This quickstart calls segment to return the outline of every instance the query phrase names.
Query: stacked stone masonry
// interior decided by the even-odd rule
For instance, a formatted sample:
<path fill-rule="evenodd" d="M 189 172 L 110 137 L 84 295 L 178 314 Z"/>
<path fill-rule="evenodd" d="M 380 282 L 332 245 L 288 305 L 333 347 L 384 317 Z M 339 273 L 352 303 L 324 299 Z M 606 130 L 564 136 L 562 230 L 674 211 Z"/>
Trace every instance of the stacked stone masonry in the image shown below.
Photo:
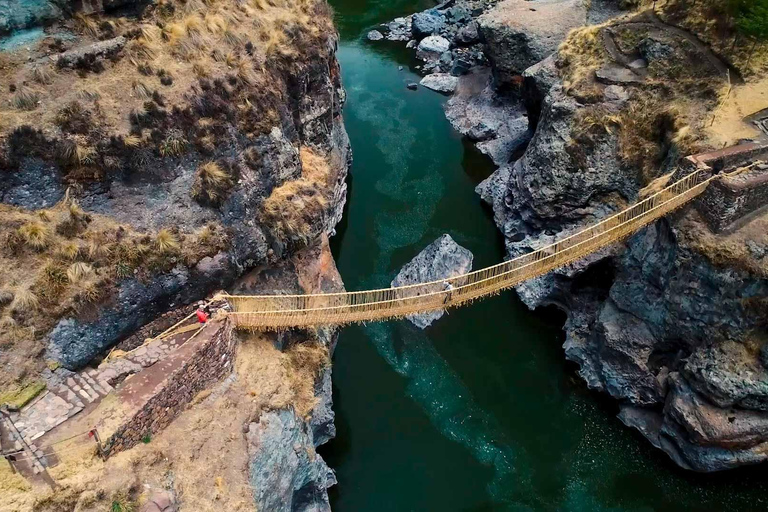
<path fill-rule="evenodd" d="M 768 161 L 768 144 L 758 144 L 750 143 L 717 152 L 689 157 L 689 163 L 693 166 L 707 166 L 715 172 L 736 170 L 740 167 L 749 167 L 745 171 L 713 182 L 697 201 L 697 209 L 703 217 L 712 231 L 718 233 L 728 230 L 738 221 L 746 218 L 768 204 L 768 165 L 764 162 Z"/>
<path fill-rule="evenodd" d="M 196 350 L 184 363 L 181 367 L 168 376 L 141 408 L 106 441 L 105 450 L 108 455 L 133 447 L 147 437 L 164 429 L 180 414 L 198 393 L 222 379 L 233 370 L 233 364 L 236 353 L 236 342 L 231 324 L 225 320 L 211 322 L 194 342 Z"/>

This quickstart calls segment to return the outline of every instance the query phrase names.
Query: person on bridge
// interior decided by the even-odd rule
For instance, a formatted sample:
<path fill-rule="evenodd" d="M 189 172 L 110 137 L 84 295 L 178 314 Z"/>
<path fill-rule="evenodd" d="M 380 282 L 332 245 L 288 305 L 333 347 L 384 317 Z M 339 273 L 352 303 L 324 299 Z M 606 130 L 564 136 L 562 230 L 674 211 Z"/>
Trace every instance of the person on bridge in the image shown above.
<path fill-rule="evenodd" d="M 452 297 L 452 292 L 454 288 L 452 284 L 448 281 L 444 281 L 443 284 L 443 291 L 446 292 L 443 303 L 445 305 L 449 303 Z"/>

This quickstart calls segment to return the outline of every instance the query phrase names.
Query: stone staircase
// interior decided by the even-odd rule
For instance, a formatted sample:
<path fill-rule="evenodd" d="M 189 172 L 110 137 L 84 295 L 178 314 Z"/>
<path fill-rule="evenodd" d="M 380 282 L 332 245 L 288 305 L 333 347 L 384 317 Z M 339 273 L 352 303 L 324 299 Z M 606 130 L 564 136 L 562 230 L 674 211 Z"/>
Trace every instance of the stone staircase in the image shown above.
<path fill-rule="evenodd" d="M 57 370 L 55 382 L 49 382 L 48 389 L 18 412 L 11 413 L 10 418 L 26 443 L 30 445 L 46 434 L 89 406 L 96 403 L 113 391 L 116 385 L 130 375 L 138 373 L 164 359 L 196 332 L 192 323 L 187 329 L 181 329 L 180 333 L 167 339 L 156 339 L 131 351 L 120 358 L 104 361 L 97 369 L 88 368 L 74 374 L 65 370 Z"/>
<path fill-rule="evenodd" d="M 38 399 L 24 408 L 18 413 L 12 415 L 12 420 L 26 442 L 30 444 L 84 409 L 87 404 L 92 404 L 108 394 L 114 389 L 102 376 L 98 370 L 89 369 L 78 373 L 73 374 L 60 384 L 50 388 Z"/>

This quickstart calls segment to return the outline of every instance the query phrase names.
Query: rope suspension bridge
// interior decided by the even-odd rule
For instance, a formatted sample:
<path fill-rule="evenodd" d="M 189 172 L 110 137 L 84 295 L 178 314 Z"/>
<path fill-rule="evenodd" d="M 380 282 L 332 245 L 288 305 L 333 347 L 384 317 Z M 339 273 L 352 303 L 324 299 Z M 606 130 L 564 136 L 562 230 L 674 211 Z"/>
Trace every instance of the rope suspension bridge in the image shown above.
<path fill-rule="evenodd" d="M 712 180 L 720 175 L 710 175 L 711 169 L 698 169 L 656 193 L 619 212 L 550 245 L 490 267 L 442 280 L 392 288 L 340 293 L 291 295 L 263 295 L 253 296 L 224 294 L 218 297 L 228 300 L 233 310 L 227 314 L 237 328 L 251 330 L 264 330 L 354 323 L 390 319 L 463 305 L 479 298 L 492 295 L 571 263 L 628 236 L 648 224 L 680 207 L 703 192 Z"/>

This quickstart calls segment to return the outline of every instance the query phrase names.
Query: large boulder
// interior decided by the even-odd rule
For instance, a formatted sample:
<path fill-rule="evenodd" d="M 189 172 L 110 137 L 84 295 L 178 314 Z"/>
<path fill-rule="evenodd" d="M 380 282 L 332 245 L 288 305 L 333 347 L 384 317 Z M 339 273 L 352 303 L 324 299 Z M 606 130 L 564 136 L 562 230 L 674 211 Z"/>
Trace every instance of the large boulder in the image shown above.
<path fill-rule="evenodd" d="M 430 10 L 414 14 L 412 18 L 412 31 L 413 37 L 419 40 L 431 35 L 438 33 L 445 25 L 445 18 L 436 10 Z"/>
<path fill-rule="evenodd" d="M 478 19 L 481 34 L 485 42 L 486 54 L 493 67 L 495 76 L 500 85 L 512 85 L 514 77 L 521 75 L 527 69 L 552 54 L 565 39 L 569 31 L 586 24 L 587 6 L 585 0 L 504 0 Z"/>
<path fill-rule="evenodd" d="M 477 143 L 478 148 L 492 159 L 496 165 L 503 166 L 509 163 L 515 153 L 527 144 L 530 139 L 528 117 L 518 99 L 501 95 L 493 88 L 487 69 L 476 69 L 458 79 L 454 96 L 448 102 L 445 108 L 447 117 L 455 129 Z"/>
<path fill-rule="evenodd" d="M 445 93 L 452 93 L 455 89 L 458 83 L 458 77 L 455 77 L 447 73 L 434 73 L 424 77 L 420 82 L 420 85 L 435 91 Z"/>
<path fill-rule="evenodd" d="M 438 281 L 468 273 L 472 268 L 473 255 L 469 250 L 457 244 L 450 235 L 445 234 L 428 246 L 401 269 L 391 284 L 392 287 L 397 287 L 427 282 Z M 444 309 L 432 312 L 408 316 L 409 320 L 419 328 L 424 329 L 443 316 Z M 441 288 L 434 291 L 443 291 Z"/>
<path fill-rule="evenodd" d="M 417 47 L 417 57 L 423 60 L 430 61 L 438 60 L 446 52 L 450 49 L 450 42 L 444 37 L 436 35 L 432 35 L 424 38 L 419 43 Z"/>

